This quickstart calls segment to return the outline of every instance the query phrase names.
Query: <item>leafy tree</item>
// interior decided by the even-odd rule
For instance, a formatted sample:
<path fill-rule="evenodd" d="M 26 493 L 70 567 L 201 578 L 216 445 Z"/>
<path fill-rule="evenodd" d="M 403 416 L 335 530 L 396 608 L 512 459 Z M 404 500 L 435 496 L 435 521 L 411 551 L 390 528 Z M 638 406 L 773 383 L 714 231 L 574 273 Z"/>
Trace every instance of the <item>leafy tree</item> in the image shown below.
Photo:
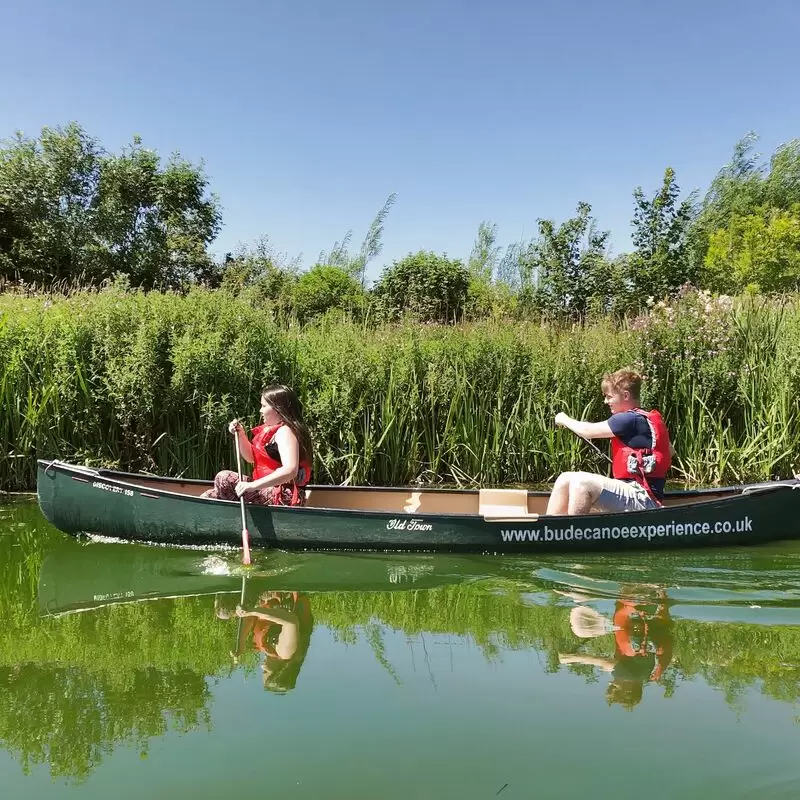
<path fill-rule="evenodd" d="M 505 252 L 498 262 L 496 269 L 497 282 L 505 286 L 510 290 L 519 291 L 528 273 L 528 255 L 535 243 L 521 241 L 512 243 L 507 247 Z"/>
<path fill-rule="evenodd" d="M 712 183 L 690 232 L 691 246 L 695 269 L 700 271 L 705 265 L 712 235 L 734 224 L 734 219 L 766 213 L 765 209 L 788 211 L 800 201 L 800 139 L 794 139 L 778 147 L 772 156 L 768 166 L 760 162 L 760 155 L 753 150 L 758 137 L 752 131 L 736 144 L 731 161 L 720 170 Z M 713 260 L 719 261 L 716 255 Z"/>
<path fill-rule="evenodd" d="M 469 284 L 469 272 L 460 260 L 450 259 L 445 255 L 439 256 L 432 252 L 420 251 L 395 262 L 384 270 L 373 291 L 388 318 L 395 318 L 402 313 L 410 312 L 423 321 L 451 322 L 463 316 Z"/>
<path fill-rule="evenodd" d="M 753 152 L 757 136 L 751 131 L 735 145 L 731 161 L 722 168 L 715 177 L 704 200 L 699 222 L 714 228 L 721 227 L 735 214 L 747 214 L 762 202 L 764 176 L 764 167 L 759 164 L 759 154 Z"/>
<path fill-rule="evenodd" d="M 520 259 L 521 275 L 521 298 L 524 305 L 554 318 L 583 320 L 591 307 L 604 307 L 608 300 L 610 284 L 610 266 L 606 256 L 606 249 L 609 233 L 597 231 L 589 203 L 582 202 L 577 205 L 577 215 L 557 227 L 553 221 L 545 219 L 538 220 L 539 237 L 531 243 Z"/>
<path fill-rule="evenodd" d="M 691 197 L 679 203 L 680 190 L 675 180 L 674 170 L 668 167 L 665 171 L 661 187 L 651 199 L 646 198 L 640 186 L 634 191 L 635 211 L 632 223 L 634 228 L 633 239 L 636 251 L 627 258 L 626 268 L 632 294 L 643 302 L 649 296 L 661 297 L 674 294 L 684 283 L 696 281 L 697 275 L 690 258 L 688 233 L 693 216 L 693 201 Z"/>
<path fill-rule="evenodd" d="M 101 152 L 99 146 L 75 123 L 61 129 L 44 128 L 38 140 L 28 139 L 18 134 L 0 148 L 0 191 L 3 233 L 0 267 L 7 279 L 18 277 L 27 282 L 37 282 L 81 276 L 90 277 L 96 270 L 93 257 L 95 244 L 91 223 L 99 181 Z"/>
<path fill-rule="evenodd" d="M 13 262 L 11 258 L 12 247 L 17 243 L 30 237 L 30 233 L 18 217 L 8 196 L 0 197 L 0 274 L 7 275 L 13 273 Z"/>
<path fill-rule="evenodd" d="M 201 170 L 174 154 L 163 167 L 157 153 L 142 146 L 139 136 L 118 156 L 107 154 L 101 159 L 100 180 L 96 199 L 97 213 L 97 232 L 105 263 L 104 274 L 122 273 L 129 276 L 133 285 L 148 287 L 158 286 L 179 287 L 212 269 L 207 247 L 217 234 L 220 223 L 220 215 L 215 198 L 206 197 L 207 181 Z"/>
<path fill-rule="evenodd" d="M 204 676 L 186 668 L 174 672 L 147 667 L 129 673 L 118 667 L 122 677 L 111 672 L 58 664 L 24 663 L 10 668 L 0 664 L 0 746 L 18 757 L 26 774 L 38 763 L 47 764 L 50 775 L 84 780 L 119 746 L 136 747 L 143 755 L 147 754 L 152 739 L 163 736 L 170 729 L 184 732 L 208 726 L 211 695 Z"/>
<path fill-rule="evenodd" d="M 481 222 L 470 255 L 467 266 L 471 278 L 488 284 L 494 276 L 499 262 L 501 248 L 497 244 L 497 224 Z"/>
<path fill-rule="evenodd" d="M 353 275 L 339 267 L 324 265 L 316 265 L 309 271 L 301 275 L 294 286 L 293 295 L 294 312 L 298 319 L 305 321 L 335 308 L 350 311 L 363 308 L 365 296 L 360 284 Z"/>
<path fill-rule="evenodd" d="M 800 139 L 795 139 L 778 147 L 771 158 L 769 172 L 766 178 L 763 195 L 764 202 L 775 209 L 787 210 L 800 202 Z"/>
<path fill-rule="evenodd" d="M 132 285 L 176 287 L 211 273 L 213 265 L 205 249 L 217 234 L 220 218 L 217 199 L 207 194 L 207 180 L 201 170 L 175 155 L 164 165 L 157 154 L 144 148 L 138 136 L 120 155 L 109 154 L 75 122 L 63 128 L 44 128 L 35 140 L 19 134 L 0 148 L 0 270 L 3 277 L 41 283 L 63 280 L 97 283 L 119 272 L 129 277 Z"/>
<path fill-rule="evenodd" d="M 795 291 L 800 287 L 800 204 L 795 204 L 789 212 L 766 207 L 760 213 L 732 217 L 727 227 L 719 229 L 711 234 L 705 261 L 707 285 L 714 290 L 735 293 L 743 290 L 764 292 Z"/>

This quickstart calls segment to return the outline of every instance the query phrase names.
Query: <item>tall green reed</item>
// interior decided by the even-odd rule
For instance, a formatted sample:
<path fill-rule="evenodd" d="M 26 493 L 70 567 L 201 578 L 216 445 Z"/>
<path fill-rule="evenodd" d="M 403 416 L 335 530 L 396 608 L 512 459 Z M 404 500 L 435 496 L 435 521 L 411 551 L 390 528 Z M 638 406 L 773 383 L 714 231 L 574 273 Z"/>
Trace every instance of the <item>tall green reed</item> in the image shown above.
<path fill-rule="evenodd" d="M 598 385 L 604 372 L 632 363 L 646 376 L 644 402 L 665 412 L 678 454 L 675 476 L 693 484 L 716 484 L 787 476 L 800 466 L 800 358 L 796 344 L 800 328 L 798 301 L 730 300 L 690 293 L 671 306 L 658 306 L 634 322 L 619 327 L 604 319 L 584 327 L 560 328 L 536 324 L 488 322 L 462 326 L 421 325 L 411 322 L 377 328 L 325 317 L 314 325 L 279 327 L 263 309 L 221 291 L 194 290 L 187 295 L 133 292 L 115 286 L 101 292 L 77 292 L 65 297 L 0 296 L 0 440 L 8 444 L 0 453 L 0 487 L 13 490 L 34 486 L 36 456 L 174 475 L 210 478 L 218 469 L 232 466 L 233 453 L 226 422 L 235 415 L 255 425 L 261 386 L 277 380 L 292 385 L 301 396 L 315 443 L 314 480 L 322 483 L 391 484 L 527 485 L 548 482 L 565 469 L 607 470 L 607 465 L 579 439 L 552 424 L 559 410 L 596 420 L 606 417 Z"/>

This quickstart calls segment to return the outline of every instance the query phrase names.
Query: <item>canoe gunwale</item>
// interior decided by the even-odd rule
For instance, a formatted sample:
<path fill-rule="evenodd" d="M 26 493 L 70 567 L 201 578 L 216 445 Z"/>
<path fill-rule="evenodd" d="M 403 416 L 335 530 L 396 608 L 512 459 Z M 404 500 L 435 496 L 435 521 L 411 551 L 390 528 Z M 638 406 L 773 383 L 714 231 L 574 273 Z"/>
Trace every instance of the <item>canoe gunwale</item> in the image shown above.
<path fill-rule="evenodd" d="M 642 514 L 657 516 L 689 506 L 701 509 L 717 503 L 725 503 L 746 496 L 756 496 L 786 489 L 800 489 L 800 479 L 685 490 L 666 494 L 670 499 L 710 497 L 706 500 L 696 500 L 691 503 L 675 503 L 643 511 Z M 38 463 L 45 467 L 45 475 L 52 466 L 66 472 L 89 473 L 121 487 L 138 490 L 141 496 L 143 488 L 136 479 L 168 484 L 214 485 L 212 481 L 155 476 L 145 473 L 126 473 L 103 468 L 91 468 L 56 460 L 50 461 L 39 459 Z M 383 509 L 363 509 L 317 506 L 275 506 L 270 509 L 281 513 L 304 514 L 311 512 L 379 517 L 389 514 L 411 518 L 419 516 L 420 512 Z M 395 492 L 400 493 L 412 491 L 432 493 L 478 494 L 479 489 L 452 489 L 440 487 L 395 487 L 308 485 L 309 490 L 353 492 Z M 534 514 L 499 518 L 487 517 L 479 513 L 470 513 L 430 511 L 425 513 L 426 518 L 438 519 L 451 518 L 487 522 L 558 520 L 569 520 L 569 516 Z M 202 497 L 159 487 L 145 487 L 161 495 L 184 501 L 230 507 L 239 507 L 238 501 Z M 592 514 L 595 519 L 611 519 L 624 518 L 627 512 Z M 529 496 L 548 496 L 549 492 L 540 490 L 527 490 Z M 246 507 L 263 508 L 246 502 Z M 135 479 L 128 482 L 124 478 Z"/>
<path fill-rule="evenodd" d="M 52 466 L 60 466 L 71 470 L 91 473 L 106 479 L 121 482 L 126 478 L 136 480 L 144 479 L 154 482 L 168 484 L 178 483 L 200 486 L 213 486 L 213 481 L 202 479 L 162 476 L 144 472 L 134 473 L 114 470 L 102 467 L 94 468 L 57 460 L 38 459 L 38 463 L 45 466 L 45 472 Z M 711 495 L 716 497 L 729 494 L 733 495 L 757 493 L 762 490 L 769 491 L 776 488 L 800 486 L 800 478 L 761 482 L 752 484 L 734 484 L 718 487 L 705 487 L 672 491 L 666 491 L 666 498 L 690 498 Z M 478 488 L 470 488 L 410 485 L 390 487 L 382 486 L 308 484 L 308 490 L 376 492 L 398 492 L 421 491 L 429 493 L 474 494 L 478 492 Z M 540 490 L 528 489 L 528 495 L 549 495 L 549 490 Z M 190 498 L 194 496 L 179 492 L 169 492 Z"/>

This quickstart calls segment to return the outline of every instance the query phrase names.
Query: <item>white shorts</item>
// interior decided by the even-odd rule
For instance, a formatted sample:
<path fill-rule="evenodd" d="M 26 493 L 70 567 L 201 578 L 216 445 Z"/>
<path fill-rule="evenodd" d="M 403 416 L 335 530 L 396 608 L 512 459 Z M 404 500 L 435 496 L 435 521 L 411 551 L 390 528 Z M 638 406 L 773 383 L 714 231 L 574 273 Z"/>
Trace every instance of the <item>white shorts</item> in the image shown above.
<path fill-rule="evenodd" d="M 606 477 L 601 477 L 603 488 L 597 500 L 593 506 L 594 510 L 605 513 L 641 511 L 658 508 L 658 504 L 650 497 L 645 489 L 640 484 Z"/>

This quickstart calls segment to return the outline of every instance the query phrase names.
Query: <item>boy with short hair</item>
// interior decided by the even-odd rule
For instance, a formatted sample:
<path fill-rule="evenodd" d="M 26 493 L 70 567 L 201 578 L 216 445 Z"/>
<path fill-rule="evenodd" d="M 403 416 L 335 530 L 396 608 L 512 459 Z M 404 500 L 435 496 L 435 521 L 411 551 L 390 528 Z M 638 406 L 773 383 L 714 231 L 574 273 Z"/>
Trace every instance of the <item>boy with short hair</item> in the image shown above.
<path fill-rule="evenodd" d="M 611 439 L 612 459 L 612 478 L 586 472 L 568 472 L 560 474 L 553 488 L 546 513 L 550 515 L 586 515 L 593 509 L 600 512 L 640 511 L 659 507 L 663 498 L 666 474 L 671 464 L 673 451 L 668 431 L 658 410 L 645 411 L 639 407 L 642 376 L 629 368 L 603 375 L 601 389 L 611 414 L 607 421 L 595 423 L 574 419 L 562 412 L 555 417 L 556 424 L 567 428 L 585 439 Z"/>

